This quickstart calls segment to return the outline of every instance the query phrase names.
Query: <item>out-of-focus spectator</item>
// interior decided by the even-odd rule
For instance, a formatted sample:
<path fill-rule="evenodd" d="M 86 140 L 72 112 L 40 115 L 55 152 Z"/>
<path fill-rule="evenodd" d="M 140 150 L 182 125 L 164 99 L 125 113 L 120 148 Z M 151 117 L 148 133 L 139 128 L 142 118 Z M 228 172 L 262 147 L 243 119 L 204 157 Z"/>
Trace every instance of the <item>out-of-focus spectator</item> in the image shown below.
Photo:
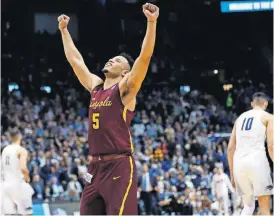
<path fill-rule="evenodd" d="M 67 188 L 68 198 L 71 201 L 78 201 L 80 200 L 80 196 L 82 192 L 82 188 L 81 184 L 77 180 L 77 176 L 75 175 L 71 175 L 71 180 L 68 184 Z"/>
<path fill-rule="evenodd" d="M 56 177 L 52 177 L 52 179 L 50 181 L 50 189 L 52 192 L 52 200 L 61 200 L 63 199 L 64 191 L 63 186 L 59 184 Z"/>
<path fill-rule="evenodd" d="M 34 200 L 43 201 L 43 193 L 44 185 L 42 181 L 40 180 L 40 176 L 37 174 L 33 176 L 33 179 L 31 184 L 32 188 L 33 186 L 34 192 L 33 198 Z"/>
<path fill-rule="evenodd" d="M 142 173 L 139 178 L 138 181 L 139 192 L 140 191 L 141 191 L 141 195 L 140 196 L 141 200 L 143 200 L 145 209 L 145 213 L 149 215 L 152 214 L 152 211 L 153 191 L 156 186 L 156 182 L 155 181 L 150 174 L 148 168 L 147 164 L 143 164 Z"/>

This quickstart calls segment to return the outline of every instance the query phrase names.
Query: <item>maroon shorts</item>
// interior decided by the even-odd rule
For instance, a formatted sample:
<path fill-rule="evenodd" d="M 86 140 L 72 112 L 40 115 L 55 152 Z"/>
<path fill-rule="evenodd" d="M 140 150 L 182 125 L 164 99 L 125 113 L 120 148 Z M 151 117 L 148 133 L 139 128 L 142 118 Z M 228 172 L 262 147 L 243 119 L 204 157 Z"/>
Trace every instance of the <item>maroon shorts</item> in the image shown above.
<path fill-rule="evenodd" d="M 85 187 L 81 198 L 80 209 L 80 215 L 138 215 L 137 206 L 137 183 L 136 168 L 134 160 L 130 155 L 125 157 L 109 161 L 105 161 L 93 163 L 89 164 L 88 173 L 92 175 L 90 183 L 87 183 Z"/>

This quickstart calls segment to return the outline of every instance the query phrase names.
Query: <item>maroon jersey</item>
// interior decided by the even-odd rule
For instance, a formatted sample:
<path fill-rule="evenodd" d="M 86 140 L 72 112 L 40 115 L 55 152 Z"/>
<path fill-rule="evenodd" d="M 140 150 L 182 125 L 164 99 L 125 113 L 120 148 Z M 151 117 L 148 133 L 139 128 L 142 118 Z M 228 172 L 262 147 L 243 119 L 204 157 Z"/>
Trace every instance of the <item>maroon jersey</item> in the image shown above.
<path fill-rule="evenodd" d="M 127 110 L 123 104 L 121 100 L 119 88 L 118 83 L 110 88 L 104 90 L 102 84 L 94 88 L 91 93 L 91 101 L 89 107 L 89 126 L 88 135 L 89 151 L 90 155 L 95 156 L 105 155 L 112 154 L 130 154 L 134 151 L 129 128 L 132 119 L 134 115 L 134 112 Z"/>

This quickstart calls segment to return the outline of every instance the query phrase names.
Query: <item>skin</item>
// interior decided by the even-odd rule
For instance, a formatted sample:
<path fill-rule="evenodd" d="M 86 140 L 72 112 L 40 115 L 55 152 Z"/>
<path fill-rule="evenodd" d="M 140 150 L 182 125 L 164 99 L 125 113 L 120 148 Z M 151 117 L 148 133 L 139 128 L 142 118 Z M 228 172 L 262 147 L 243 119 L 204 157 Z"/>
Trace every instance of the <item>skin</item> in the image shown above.
<path fill-rule="evenodd" d="M 266 127 L 267 147 L 272 161 L 273 163 L 273 144 L 274 146 L 273 139 L 273 115 L 269 114 L 270 113 L 265 112 L 263 116 L 262 114 L 261 121 Z M 235 189 L 235 183 L 233 173 L 233 159 L 236 148 L 236 129 L 237 119 L 236 121 L 233 128 L 228 147 L 228 151 L 227 152 L 228 154 L 229 170 L 230 168 L 231 180 L 232 185 Z M 260 196 L 258 198 L 260 210 L 260 214 L 263 215 L 270 215 L 270 196 Z M 262 101 L 253 101 L 252 100 L 251 105 L 253 109 L 264 110 L 268 107 L 268 103 L 265 99 L 262 103 Z"/>
<path fill-rule="evenodd" d="M 25 148 L 24 149 L 21 145 L 18 153 L 18 156 L 20 163 L 21 170 L 24 176 L 26 182 L 29 183 L 30 181 L 29 172 L 27 166 L 28 152 Z M 20 144 L 22 140 L 22 136 L 20 135 L 17 136 L 13 138 L 12 137 L 12 141 L 13 145 L 20 145 Z"/>
<path fill-rule="evenodd" d="M 61 31 L 65 54 L 76 75 L 80 82 L 88 91 L 92 91 L 93 88 L 101 84 L 107 89 L 116 84 L 119 83 L 120 95 L 124 106 L 131 111 L 135 109 L 136 100 L 136 96 L 146 75 L 147 71 L 154 48 L 156 36 L 156 27 L 159 14 L 159 8 L 152 4 L 147 3 L 143 5 L 143 12 L 147 19 L 147 28 L 141 51 L 132 68 L 130 68 L 129 64 L 125 58 L 121 56 L 116 56 L 108 61 L 102 71 L 104 72 L 106 79 L 104 83 L 98 76 L 91 73 L 87 67 L 80 53 L 75 46 L 67 28 L 70 18 L 65 15 L 58 16 L 59 28 Z"/>

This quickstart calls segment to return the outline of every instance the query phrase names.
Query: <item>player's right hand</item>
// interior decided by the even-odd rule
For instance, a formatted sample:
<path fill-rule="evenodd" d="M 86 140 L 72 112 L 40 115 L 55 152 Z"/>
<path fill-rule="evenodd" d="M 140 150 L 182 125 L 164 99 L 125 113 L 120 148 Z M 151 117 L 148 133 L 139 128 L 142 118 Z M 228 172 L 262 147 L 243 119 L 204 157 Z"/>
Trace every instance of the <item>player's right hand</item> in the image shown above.
<path fill-rule="evenodd" d="M 67 26 L 69 22 L 70 18 L 67 16 L 63 14 L 58 17 L 59 27 L 60 30 L 67 28 Z"/>
<path fill-rule="evenodd" d="M 28 183 L 30 183 L 30 179 L 29 175 L 26 175 L 25 177 L 25 181 Z"/>

